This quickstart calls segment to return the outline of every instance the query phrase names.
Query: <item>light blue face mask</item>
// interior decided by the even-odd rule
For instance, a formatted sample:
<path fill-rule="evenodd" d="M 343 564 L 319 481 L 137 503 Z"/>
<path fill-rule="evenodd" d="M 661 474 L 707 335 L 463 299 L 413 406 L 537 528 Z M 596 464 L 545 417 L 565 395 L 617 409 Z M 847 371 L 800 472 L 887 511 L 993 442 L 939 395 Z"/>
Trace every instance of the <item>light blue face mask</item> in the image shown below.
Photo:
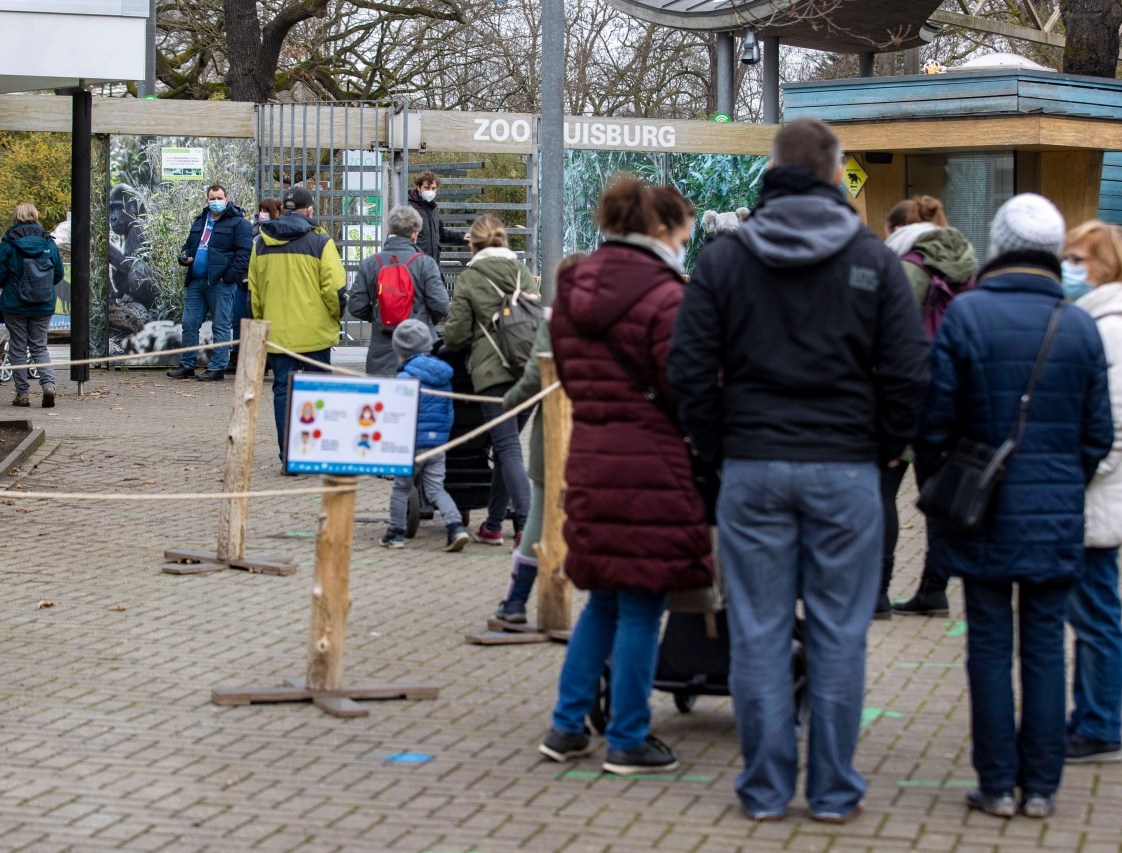
<path fill-rule="evenodd" d="M 217 215 L 222 213 L 226 209 L 227 201 L 219 199 L 212 199 L 208 201 L 208 206 L 211 212 Z"/>
<path fill-rule="evenodd" d="M 1065 297 L 1073 302 L 1090 292 L 1094 288 L 1087 283 L 1087 269 L 1085 265 L 1063 260 L 1061 264 L 1062 271 L 1061 284 Z"/>

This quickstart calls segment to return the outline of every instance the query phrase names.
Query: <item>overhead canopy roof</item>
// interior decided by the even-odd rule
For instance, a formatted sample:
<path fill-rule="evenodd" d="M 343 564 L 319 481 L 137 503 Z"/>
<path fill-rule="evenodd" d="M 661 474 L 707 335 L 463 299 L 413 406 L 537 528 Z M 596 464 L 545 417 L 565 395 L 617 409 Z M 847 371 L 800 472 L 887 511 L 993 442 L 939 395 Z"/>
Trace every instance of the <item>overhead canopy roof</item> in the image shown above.
<path fill-rule="evenodd" d="M 936 31 L 934 27 L 924 28 L 928 18 L 941 4 L 938 0 L 776 0 L 606 0 L 610 5 L 639 19 L 677 29 L 712 31 L 738 31 L 754 26 L 762 36 L 777 36 L 787 45 L 841 53 L 888 52 L 918 46 L 930 41 Z"/>

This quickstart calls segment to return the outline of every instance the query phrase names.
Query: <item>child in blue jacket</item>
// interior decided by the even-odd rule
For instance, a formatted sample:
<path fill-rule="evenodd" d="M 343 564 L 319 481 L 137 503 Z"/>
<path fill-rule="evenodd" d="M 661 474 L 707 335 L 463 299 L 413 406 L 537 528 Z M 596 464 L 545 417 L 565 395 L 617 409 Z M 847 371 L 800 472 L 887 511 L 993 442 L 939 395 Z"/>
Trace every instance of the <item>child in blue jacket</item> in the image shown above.
<path fill-rule="evenodd" d="M 392 346 L 399 363 L 398 377 L 419 378 L 423 389 L 451 391 L 452 367 L 430 354 L 433 344 L 432 334 L 427 324 L 415 319 L 407 319 L 396 328 L 392 337 Z M 439 510 L 447 529 L 447 542 L 444 551 L 455 552 L 461 551 L 470 539 L 457 506 L 444 489 L 446 455 L 442 453 L 414 466 L 414 475 L 419 478 L 426 498 Z M 453 407 L 451 398 L 422 394 L 419 405 L 416 447 L 417 451 L 442 445 L 448 441 L 453 423 Z M 408 499 L 414 484 L 413 476 L 399 476 L 394 478 L 390 502 L 390 526 L 379 542 L 384 548 L 404 548 Z"/>

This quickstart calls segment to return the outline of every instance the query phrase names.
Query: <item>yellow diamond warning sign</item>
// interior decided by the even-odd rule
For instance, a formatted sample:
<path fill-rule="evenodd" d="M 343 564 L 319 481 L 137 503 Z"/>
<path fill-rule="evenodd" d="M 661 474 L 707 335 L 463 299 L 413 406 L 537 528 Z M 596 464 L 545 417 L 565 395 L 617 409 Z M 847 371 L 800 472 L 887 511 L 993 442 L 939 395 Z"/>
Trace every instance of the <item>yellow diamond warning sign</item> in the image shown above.
<path fill-rule="evenodd" d="M 852 197 L 857 197 L 868 179 L 868 175 L 854 157 L 849 156 L 844 164 L 843 181 Z"/>

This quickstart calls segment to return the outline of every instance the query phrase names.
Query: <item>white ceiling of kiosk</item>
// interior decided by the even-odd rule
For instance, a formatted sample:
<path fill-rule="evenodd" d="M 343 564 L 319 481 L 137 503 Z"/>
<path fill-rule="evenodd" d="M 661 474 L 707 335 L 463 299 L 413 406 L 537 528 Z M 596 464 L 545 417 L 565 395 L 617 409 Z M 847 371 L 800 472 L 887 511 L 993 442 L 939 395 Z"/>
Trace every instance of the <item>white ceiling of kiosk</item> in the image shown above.
<path fill-rule="evenodd" d="M 148 0 L 0 0 L 0 11 L 50 13 L 92 15 L 111 15 L 147 18 L 148 14 Z"/>

